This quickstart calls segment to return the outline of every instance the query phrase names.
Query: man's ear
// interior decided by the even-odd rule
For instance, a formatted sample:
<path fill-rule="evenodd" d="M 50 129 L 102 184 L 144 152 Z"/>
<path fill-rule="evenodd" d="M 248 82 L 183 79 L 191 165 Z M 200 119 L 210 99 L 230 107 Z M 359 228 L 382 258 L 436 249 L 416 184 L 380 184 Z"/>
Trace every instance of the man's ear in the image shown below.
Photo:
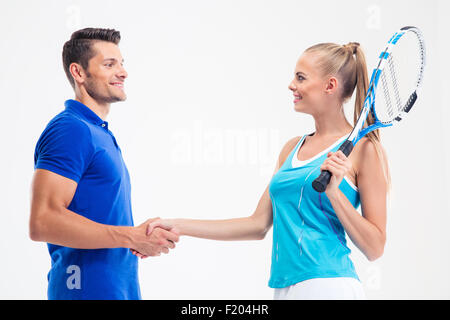
<path fill-rule="evenodd" d="M 338 87 L 338 81 L 336 77 L 330 77 L 327 82 L 326 84 L 326 88 L 325 89 L 326 93 L 331 94 L 335 93 L 337 91 Z"/>
<path fill-rule="evenodd" d="M 77 63 L 71 63 L 69 67 L 69 70 L 76 83 L 80 84 L 84 83 L 86 77 L 86 73 L 81 65 Z"/>

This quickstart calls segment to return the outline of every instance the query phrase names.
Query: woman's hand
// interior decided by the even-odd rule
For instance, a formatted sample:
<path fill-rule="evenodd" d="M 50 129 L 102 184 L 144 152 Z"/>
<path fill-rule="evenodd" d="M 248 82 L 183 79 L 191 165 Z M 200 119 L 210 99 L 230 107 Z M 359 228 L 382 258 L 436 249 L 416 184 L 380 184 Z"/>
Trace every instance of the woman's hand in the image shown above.
<path fill-rule="evenodd" d="M 346 174 L 350 171 L 352 167 L 352 163 L 342 152 L 338 150 L 337 152 L 328 152 L 327 158 L 321 166 L 321 170 L 328 170 L 332 175 L 329 183 L 325 192 L 329 196 L 335 196 L 339 190 L 339 186 L 343 179 Z"/>
<path fill-rule="evenodd" d="M 170 219 L 159 219 L 152 221 L 147 227 L 147 235 L 150 235 L 154 229 L 158 227 L 175 233 L 179 234 L 179 231 L 175 227 L 174 220 Z"/>

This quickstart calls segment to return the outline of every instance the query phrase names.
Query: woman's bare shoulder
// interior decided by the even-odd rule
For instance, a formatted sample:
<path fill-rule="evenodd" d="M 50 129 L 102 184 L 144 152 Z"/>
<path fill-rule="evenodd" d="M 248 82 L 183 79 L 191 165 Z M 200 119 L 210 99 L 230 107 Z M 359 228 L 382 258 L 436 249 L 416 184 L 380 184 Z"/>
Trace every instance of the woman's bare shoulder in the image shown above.
<path fill-rule="evenodd" d="M 382 158 L 383 162 L 387 162 L 387 157 L 386 152 L 381 143 L 376 143 L 364 136 L 357 144 L 353 153 L 355 154 L 355 159 L 357 170 L 358 171 L 364 167 L 364 163 L 372 163 L 380 161 L 380 155 Z"/>
<path fill-rule="evenodd" d="M 299 141 L 302 137 L 303 136 L 298 136 L 288 140 L 284 145 L 280 153 L 279 158 L 279 163 L 280 167 L 281 167 L 287 158 L 290 153 L 295 147 Z"/>

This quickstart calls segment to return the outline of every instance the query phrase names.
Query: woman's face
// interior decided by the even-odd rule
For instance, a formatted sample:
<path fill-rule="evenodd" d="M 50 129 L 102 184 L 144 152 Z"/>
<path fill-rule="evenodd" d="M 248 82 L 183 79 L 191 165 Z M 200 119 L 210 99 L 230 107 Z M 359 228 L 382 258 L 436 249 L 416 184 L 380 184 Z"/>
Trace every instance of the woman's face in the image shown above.
<path fill-rule="evenodd" d="M 294 98 L 294 109 L 298 112 L 300 112 L 314 115 L 320 113 L 322 108 L 327 105 L 327 91 L 329 79 L 321 75 L 317 66 L 317 57 L 310 53 L 303 53 L 297 62 L 294 74 L 294 78 L 289 85 L 289 89 L 293 92 Z"/>

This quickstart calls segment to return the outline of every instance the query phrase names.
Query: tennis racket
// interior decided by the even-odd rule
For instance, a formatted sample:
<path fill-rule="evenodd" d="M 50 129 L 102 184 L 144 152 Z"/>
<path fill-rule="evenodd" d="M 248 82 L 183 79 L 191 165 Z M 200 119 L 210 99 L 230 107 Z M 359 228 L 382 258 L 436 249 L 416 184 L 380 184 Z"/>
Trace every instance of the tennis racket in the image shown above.
<path fill-rule="evenodd" d="M 418 91 L 422 83 L 425 63 L 425 43 L 421 32 L 417 27 L 408 26 L 402 28 L 391 37 L 386 46 L 379 56 L 377 66 L 373 71 L 362 110 L 354 127 L 347 139 L 339 148 L 346 156 L 350 154 L 357 142 L 368 133 L 379 128 L 392 126 L 396 122 L 401 121 L 411 109 L 417 100 Z M 319 192 L 324 192 L 331 178 L 331 173 L 326 170 L 320 173 L 319 177 L 312 182 L 313 188 Z M 369 112 L 374 120 L 373 124 L 364 126 Z"/>

